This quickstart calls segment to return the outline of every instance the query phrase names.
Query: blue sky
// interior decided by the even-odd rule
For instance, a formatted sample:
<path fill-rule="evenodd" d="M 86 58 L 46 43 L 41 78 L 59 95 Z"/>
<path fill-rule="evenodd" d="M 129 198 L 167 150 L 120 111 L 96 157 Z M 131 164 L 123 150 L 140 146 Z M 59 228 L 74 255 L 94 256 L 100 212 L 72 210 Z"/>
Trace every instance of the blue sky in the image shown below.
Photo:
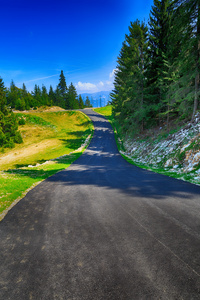
<path fill-rule="evenodd" d="M 35 84 L 42 86 L 43 83 L 49 90 L 50 83 L 55 88 L 58 83 L 60 71 L 63 70 L 68 85 L 72 82 L 76 86 L 78 93 L 103 91 L 112 89 L 113 75 L 117 58 L 129 26 L 130 22 L 138 19 L 142 21 L 147 21 L 148 19 L 153 0 L 73 0 L 58 0 L 54 1 L 48 0 L 0 0 L 0 8 L 1 16 L 0 20 L 1 36 L 0 59 L 0 76 L 4 80 L 5 86 L 9 87 L 12 79 L 18 88 L 24 83 L 29 91 L 33 90 Z"/>

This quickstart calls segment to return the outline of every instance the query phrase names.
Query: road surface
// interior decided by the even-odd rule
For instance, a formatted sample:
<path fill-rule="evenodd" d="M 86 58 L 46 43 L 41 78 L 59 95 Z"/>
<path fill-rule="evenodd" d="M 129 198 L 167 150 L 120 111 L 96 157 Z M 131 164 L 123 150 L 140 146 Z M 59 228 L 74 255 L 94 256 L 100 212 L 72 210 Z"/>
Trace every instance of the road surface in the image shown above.
<path fill-rule="evenodd" d="M 118 152 L 111 127 L 106 119 L 91 110 L 85 110 L 94 123 L 95 133 L 89 147 L 79 159 L 66 170 L 60 172 L 46 180 L 32 190 L 11 210 L 0 224 L 0 300 L 55 299 L 73 300 L 140 299 L 200 299 L 200 187 L 135 167 L 124 160 Z"/>

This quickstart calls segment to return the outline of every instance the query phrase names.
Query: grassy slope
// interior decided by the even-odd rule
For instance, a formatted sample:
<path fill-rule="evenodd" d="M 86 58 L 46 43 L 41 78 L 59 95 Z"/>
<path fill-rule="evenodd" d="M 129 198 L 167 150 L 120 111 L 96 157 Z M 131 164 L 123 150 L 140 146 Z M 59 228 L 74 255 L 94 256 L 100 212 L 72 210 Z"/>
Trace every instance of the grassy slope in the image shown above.
<path fill-rule="evenodd" d="M 173 171 L 167 170 L 162 167 L 157 167 L 146 165 L 147 164 L 136 163 L 133 158 L 123 154 L 125 154 L 126 153 L 121 153 L 122 157 L 128 161 L 128 162 L 141 168 L 150 170 L 157 173 L 166 175 L 175 178 L 187 181 L 193 183 L 198 183 L 195 178 L 195 175 L 192 171 L 191 174 L 182 174 L 175 171 Z M 101 108 L 95 109 L 93 109 L 97 112 L 103 115 L 110 121 L 115 133 L 115 136 L 118 148 L 119 151 L 124 152 L 125 150 L 123 146 L 123 142 L 122 141 L 123 139 L 120 133 L 120 129 L 117 125 L 113 117 L 112 116 L 112 105 Z M 159 143 L 159 138 L 158 141 Z"/>
<path fill-rule="evenodd" d="M 31 187 L 35 185 L 39 182 L 61 170 L 66 168 L 83 153 L 83 149 L 79 149 L 77 152 L 71 153 L 85 143 L 86 138 L 93 132 L 93 127 L 91 122 L 87 116 L 80 112 L 68 111 L 59 112 L 30 112 L 21 114 L 17 114 L 26 119 L 26 124 L 19 127 L 23 137 L 24 143 L 15 147 L 14 149 L 6 149 L 0 156 L 0 220 L 4 216 L 9 207 L 20 199 L 27 191 Z"/>

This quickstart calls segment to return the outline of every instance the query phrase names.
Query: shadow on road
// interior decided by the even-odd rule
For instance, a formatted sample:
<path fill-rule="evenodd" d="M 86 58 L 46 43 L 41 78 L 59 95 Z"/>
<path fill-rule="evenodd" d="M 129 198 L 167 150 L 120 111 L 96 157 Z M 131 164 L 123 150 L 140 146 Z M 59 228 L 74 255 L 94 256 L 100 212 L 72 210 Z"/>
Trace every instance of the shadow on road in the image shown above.
<path fill-rule="evenodd" d="M 55 182 L 64 185 L 84 185 L 89 187 L 91 186 L 104 187 L 108 189 L 116 189 L 133 197 L 145 197 L 160 200 L 169 196 L 174 196 L 182 198 L 190 198 L 194 197 L 194 194 L 200 194 L 200 187 L 172 178 L 139 168 L 130 164 L 122 158 L 117 149 L 113 131 L 109 122 L 102 116 L 92 111 L 87 110 L 85 113 L 91 118 L 94 124 L 95 130 L 94 136 L 89 146 L 82 156 L 69 168 L 47 179 L 48 181 Z"/>

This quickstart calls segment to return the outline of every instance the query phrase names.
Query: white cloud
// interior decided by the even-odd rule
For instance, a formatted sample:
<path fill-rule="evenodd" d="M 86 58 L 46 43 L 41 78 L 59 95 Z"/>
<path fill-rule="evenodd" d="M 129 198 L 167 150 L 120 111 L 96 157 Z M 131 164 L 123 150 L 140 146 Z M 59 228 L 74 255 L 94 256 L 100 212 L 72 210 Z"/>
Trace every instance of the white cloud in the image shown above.
<path fill-rule="evenodd" d="M 114 78 L 115 74 L 115 73 L 117 70 L 118 69 L 113 69 L 113 70 L 109 75 L 110 80 Z"/>
<path fill-rule="evenodd" d="M 97 88 L 98 87 L 94 84 L 87 82 L 88 83 L 83 83 L 79 81 L 76 86 L 76 88 L 78 91 L 85 92 L 85 91 L 88 92 L 96 92 Z"/>
<path fill-rule="evenodd" d="M 78 93 L 82 93 L 86 92 L 93 93 L 103 91 L 109 91 L 113 89 L 113 82 L 111 81 L 101 81 L 96 84 L 90 83 L 88 82 L 84 83 L 79 81 L 76 85 L 76 88 Z"/>
<path fill-rule="evenodd" d="M 75 86 L 77 90 L 78 93 L 94 93 L 102 91 L 109 91 L 113 90 L 114 86 L 113 87 L 113 82 L 114 76 L 116 69 L 112 69 L 114 70 L 109 74 L 109 80 L 102 81 L 102 80 L 96 83 L 87 82 L 83 82 L 79 81 Z"/>

